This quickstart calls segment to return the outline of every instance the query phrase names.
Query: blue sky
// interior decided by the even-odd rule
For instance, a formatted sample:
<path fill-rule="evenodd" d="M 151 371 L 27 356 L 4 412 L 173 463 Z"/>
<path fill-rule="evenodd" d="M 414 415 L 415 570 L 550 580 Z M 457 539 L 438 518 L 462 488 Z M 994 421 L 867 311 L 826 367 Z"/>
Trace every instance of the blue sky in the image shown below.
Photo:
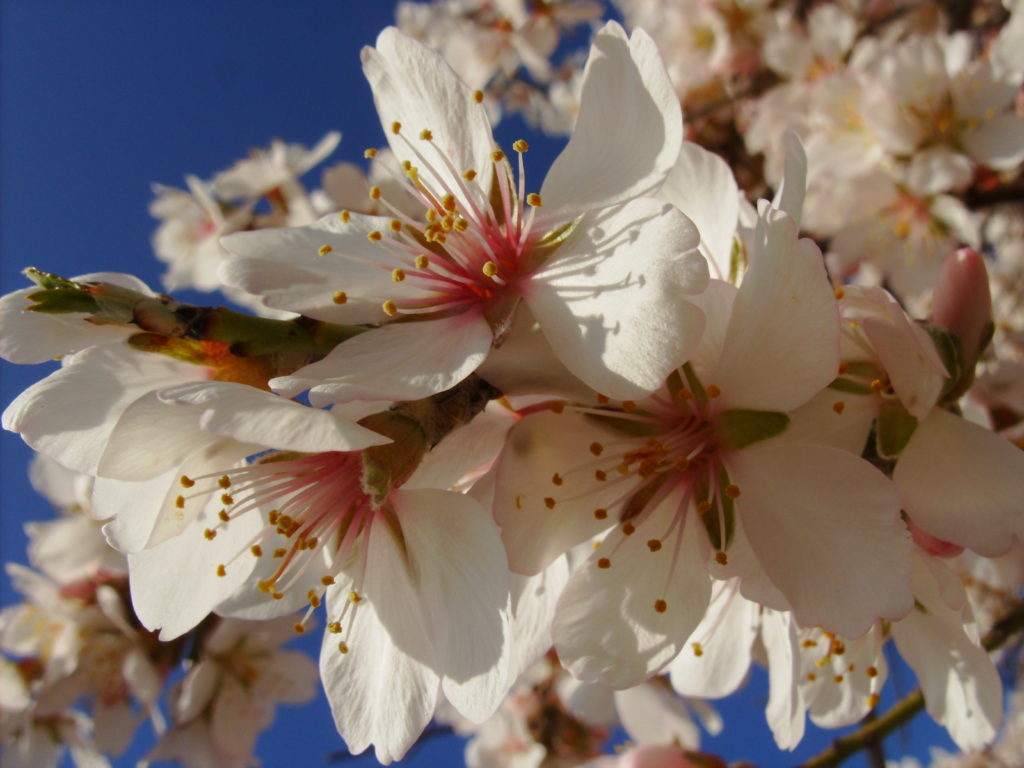
<path fill-rule="evenodd" d="M 152 256 L 149 241 L 155 223 L 147 213 L 152 182 L 181 186 L 186 172 L 206 178 L 275 137 L 311 145 L 329 130 L 342 130 L 344 140 L 332 160 L 358 161 L 364 147 L 383 143 L 371 97 L 359 69 L 358 51 L 393 19 L 393 2 L 382 0 L 224 0 L 220 2 L 116 0 L 3 0 L 0 12 L 0 290 L 5 293 L 26 285 L 19 271 L 29 265 L 68 275 L 102 270 L 132 272 L 157 288 L 162 267 Z M 777 755 L 762 715 L 767 693 L 763 674 L 741 696 L 720 705 L 727 724 L 725 734 L 707 745 L 730 759 L 745 758 L 763 766 L 793 765 L 822 748 L 834 734 L 813 733 L 795 755 Z M 278 725 L 261 740 L 259 754 L 267 768 L 300 768 L 325 765 L 325 756 L 342 749 L 323 699 L 304 709 L 280 709 Z M 1 549 L 4 561 L 25 561 L 22 521 L 51 517 L 47 504 L 32 493 L 25 474 L 30 452 L 14 434 L 0 434 Z M 461 741 L 439 736 L 417 750 L 404 764 L 414 766 L 461 764 Z M 44 374 L 44 369 L 3 365 L 0 374 L 3 405 Z M 908 743 L 922 757 L 929 742 L 950 747 L 943 731 L 922 719 L 909 736 L 892 738 L 896 754 Z M 531 137 L 531 171 L 541 177 L 540 165 L 551 159 L 558 143 Z M 367 755 L 335 763 L 344 766 L 376 765 Z M 5 606 L 17 599 L 5 580 L 1 594 Z M 910 688 L 911 674 L 904 669 L 897 680 L 904 692 Z M 520 135 L 514 123 L 500 130 L 506 140 Z M 309 182 L 316 187 L 319 170 L 313 171 Z"/>

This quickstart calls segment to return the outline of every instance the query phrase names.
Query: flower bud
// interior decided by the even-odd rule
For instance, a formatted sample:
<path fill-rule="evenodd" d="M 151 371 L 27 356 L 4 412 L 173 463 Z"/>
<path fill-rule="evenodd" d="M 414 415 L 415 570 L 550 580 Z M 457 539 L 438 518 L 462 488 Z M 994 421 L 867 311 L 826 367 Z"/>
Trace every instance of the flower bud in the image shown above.
<path fill-rule="evenodd" d="M 983 258 L 978 252 L 970 248 L 962 248 L 947 258 L 936 280 L 933 297 L 932 319 L 935 324 L 954 335 L 961 344 L 963 370 L 972 370 L 979 354 L 987 344 L 992 331 L 992 313 L 988 277 Z"/>

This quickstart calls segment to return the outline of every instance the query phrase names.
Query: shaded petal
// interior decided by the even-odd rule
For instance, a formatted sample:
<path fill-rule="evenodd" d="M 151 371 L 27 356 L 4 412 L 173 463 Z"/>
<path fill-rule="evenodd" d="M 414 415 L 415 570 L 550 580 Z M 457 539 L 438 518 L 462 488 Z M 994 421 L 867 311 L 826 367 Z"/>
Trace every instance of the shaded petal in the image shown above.
<path fill-rule="evenodd" d="M 825 446 L 795 445 L 764 445 L 737 452 L 726 459 L 730 477 L 743 493 L 736 504 L 750 543 L 763 569 L 790 602 L 797 623 L 808 627 L 820 625 L 843 636 L 856 637 L 864 633 L 878 617 L 899 619 L 914 605 L 909 582 L 911 541 L 899 517 L 899 497 L 894 486 L 881 472 L 857 456 Z"/>
<path fill-rule="evenodd" d="M 492 714 L 507 692 L 509 655 L 507 606 L 509 597 L 508 571 L 498 529 L 488 514 L 476 501 L 462 494 L 439 490 L 423 489 L 395 491 L 392 496 L 409 556 L 417 566 L 419 597 L 430 622 L 437 662 L 435 669 L 443 675 L 442 689 L 449 702 L 464 716 L 475 722 L 483 722 Z"/>
<path fill-rule="evenodd" d="M 551 167 L 542 188 L 545 210 L 553 209 L 564 217 L 567 210 L 580 211 L 607 206 L 652 193 L 663 183 L 676 160 L 683 136 L 683 124 L 679 103 L 654 42 L 642 29 L 636 29 L 628 40 L 622 27 L 610 21 L 594 38 L 584 72 L 579 115 L 570 141 Z"/>
<path fill-rule="evenodd" d="M 722 158 L 697 144 L 685 141 L 676 162 L 657 197 L 673 204 L 692 220 L 700 234 L 702 252 L 708 259 L 717 278 L 727 280 L 731 272 L 732 251 L 739 215 L 739 190 L 729 166 Z"/>
<path fill-rule="evenodd" d="M 512 574 L 510 580 L 510 617 L 509 638 L 512 656 L 509 667 L 509 679 L 510 685 L 554 645 L 551 629 L 558 599 L 570 575 L 568 558 L 560 557 L 539 573 L 530 577 Z"/>
<path fill-rule="evenodd" d="M 434 651 L 427 622 L 422 612 L 422 603 L 410 576 L 399 542 L 386 524 L 373 524 L 368 536 L 363 589 L 367 598 L 357 603 L 343 635 L 325 633 L 320 656 L 320 672 L 336 726 L 351 752 L 357 754 L 374 744 L 377 760 L 386 764 L 401 758 L 415 742 L 432 717 L 439 692 L 440 680 L 432 661 Z M 335 615 L 346 602 L 353 585 L 349 579 L 340 579 L 327 590 L 327 605 Z M 348 653 L 339 651 L 339 637 L 344 638 Z"/>
<path fill-rule="evenodd" d="M 830 383 L 837 373 L 839 361 L 839 318 L 836 300 L 818 248 L 808 239 L 798 240 L 794 222 L 782 213 L 770 212 L 758 222 L 755 247 L 734 304 L 718 368 L 711 382 L 719 387 L 730 408 L 748 408 L 760 410 L 789 411 L 804 403 Z"/>
<path fill-rule="evenodd" d="M 766 710 L 766 717 L 778 747 L 785 750 L 793 750 L 802 739 L 805 729 L 805 704 L 798 685 L 799 663 L 798 635 L 790 614 L 765 610 L 762 621 L 763 626 L 762 637 L 768 659 L 769 683 L 769 698 Z"/>
<path fill-rule="evenodd" d="M 611 525 L 614 504 L 632 490 L 625 483 L 636 485 L 633 480 L 599 483 L 593 473 L 599 465 L 590 450 L 592 443 L 605 444 L 615 436 L 580 414 L 567 411 L 562 413 L 545 412 L 527 416 L 509 432 L 505 448 L 497 467 L 497 483 L 493 513 L 500 528 L 512 571 L 524 574 L 536 574 L 574 546 L 596 535 Z M 609 512 L 601 519 L 594 517 L 598 508 Z M 554 485 L 553 473 L 559 474 L 563 484 Z M 546 499 L 554 501 L 553 508 Z"/>
<path fill-rule="evenodd" d="M 311 387 L 310 401 L 315 407 L 354 400 L 413 400 L 427 397 L 455 386 L 479 367 L 489 351 L 493 336 L 487 321 L 477 312 L 467 312 L 444 319 L 393 323 L 356 336 L 335 347 L 324 359 L 302 368 L 290 375 L 271 380 L 270 385 L 281 394 L 290 397 Z"/>
<path fill-rule="evenodd" d="M 934 409 L 927 419 L 920 423 L 900 457 L 892 478 L 900 491 L 904 508 L 918 527 L 939 538 L 968 548 L 988 557 L 1004 554 L 1011 548 L 1015 539 L 1024 535 L 1024 453 L 1010 441 L 980 426 L 941 409 Z"/>
<path fill-rule="evenodd" d="M 699 236 L 691 221 L 671 205 L 649 198 L 587 214 L 551 258 L 522 288 L 524 297 L 555 352 L 569 370 L 594 389 L 616 399 L 637 399 L 661 386 L 669 373 L 687 359 L 699 340 L 704 325 L 702 312 L 682 297 L 705 290 L 708 280 L 708 265 L 697 249 Z"/>
<path fill-rule="evenodd" d="M 640 744 L 663 744 L 673 742 L 686 748 L 695 749 L 699 746 L 700 732 L 689 713 L 686 703 L 657 681 L 652 682 L 615 692 L 614 699 L 624 728 L 632 739 Z"/>
<path fill-rule="evenodd" d="M 738 592 L 738 583 L 715 581 L 711 602 L 703 619 L 688 639 L 686 645 L 670 666 L 672 687 L 681 695 L 703 698 L 720 698 L 735 692 L 746 679 L 752 660 L 753 645 L 758 635 L 760 606 L 743 598 Z"/>
<path fill-rule="evenodd" d="M 308 452 L 349 451 L 392 442 L 389 438 L 338 417 L 333 412 L 309 407 L 256 388 L 231 382 L 200 382 L 163 390 L 159 397 L 164 401 L 203 407 L 200 425 L 203 430 L 218 435 L 277 449 Z"/>
<path fill-rule="evenodd" d="M 647 540 L 664 535 L 680 501 L 679 494 L 672 494 L 628 537 L 617 528 L 593 555 L 575 571 L 560 598 L 553 630 L 560 661 L 576 678 L 589 682 L 601 682 L 617 689 L 636 685 L 664 668 L 678 653 L 703 616 L 710 598 L 711 584 L 704 565 L 708 546 L 702 527 L 693 520 L 678 520 L 676 529 L 657 552 L 647 546 Z M 600 567 L 604 558 L 610 559 L 610 567 Z M 659 599 L 665 602 L 664 610 L 657 609 Z"/>
<path fill-rule="evenodd" d="M 980 128 L 964 136 L 964 142 L 968 150 L 975 159 L 982 163 L 998 170 L 1011 170 L 1024 160 L 1024 121 L 1011 110 L 984 122 Z"/>

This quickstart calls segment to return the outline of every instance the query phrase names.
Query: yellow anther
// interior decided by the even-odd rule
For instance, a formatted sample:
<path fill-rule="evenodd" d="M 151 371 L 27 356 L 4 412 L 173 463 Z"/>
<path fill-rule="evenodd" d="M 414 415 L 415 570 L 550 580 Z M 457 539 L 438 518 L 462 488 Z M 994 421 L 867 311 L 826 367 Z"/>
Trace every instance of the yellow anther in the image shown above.
<path fill-rule="evenodd" d="M 532 207 L 537 208 L 542 207 L 542 198 L 540 194 L 536 193 L 529 193 L 526 198 L 526 203 Z"/>
<path fill-rule="evenodd" d="M 616 466 L 616 470 L 623 475 L 629 475 L 629 465 L 625 461 Z"/>
<path fill-rule="evenodd" d="M 599 558 L 597 562 L 597 566 L 602 569 L 607 569 L 611 567 L 611 562 L 609 558 Z"/>
<path fill-rule="evenodd" d="M 447 194 L 442 197 L 441 202 L 442 206 L 446 211 L 451 212 L 456 209 L 456 200 L 453 194 Z"/>
<path fill-rule="evenodd" d="M 433 136 L 431 131 L 428 129 L 423 129 L 419 135 L 420 139 L 428 141 L 432 140 Z"/>
<path fill-rule="evenodd" d="M 233 497 L 227 493 L 221 495 L 220 499 L 221 503 L 227 506 L 232 505 L 234 502 Z"/>
<path fill-rule="evenodd" d="M 804 648 L 816 647 L 818 645 L 817 641 L 810 639 L 803 641 L 802 646 Z"/>
<path fill-rule="evenodd" d="M 488 277 L 493 277 L 498 273 L 498 268 L 496 264 L 492 261 L 488 261 L 483 265 L 482 270 L 483 274 Z"/>
<path fill-rule="evenodd" d="M 720 388 L 713 384 L 711 384 L 706 388 L 707 395 L 711 398 L 716 398 L 720 396 L 721 392 Z"/>
<path fill-rule="evenodd" d="M 594 517 L 599 520 L 607 519 L 608 513 L 606 509 L 602 508 L 599 508 L 594 511 Z"/>
<path fill-rule="evenodd" d="M 529 147 L 528 143 L 524 139 L 519 139 L 514 142 L 512 146 L 514 150 L 518 153 L 524 153 L 528 151 Z"/>
<path fill-rule="evenodd" d="M 662 542 L 657 539 L 651 539 L 646 542 L 648 548 L 651 552 L 655 552 L 659 551 L 662 547 Z"/>
<path fill-rule="evenodd" d="M 739 498 L 741 494 L 740 488 L 733 484 L 729 484 L 725 489 L 725 494 L 728 498 L 735 499 Z"/>
<path fill-rule="evenodd" d="M 728 565 L 728 559 L 727 554 L 723 551 L 717 551 L 715 557 L 717 563 L 723 566 Z"/>
<path fill-rule="evenodd" d="M 556 414 L 560 414 L 564 412 L 565 406 L 564 401 L 553 401 L 549 406 L 550 411 Z"/>
<path fill-rule="evenodd" d="M 635 527 L 632 523 L 628 522 L 623 525 L 622 530 L 623 534 L 627 536 L 631 536 L 635 531 Z"/>
<path fill-rule="evenodd" d="M 836 414 L 842 414 L 845 408 L 845 405 L 844 401 L 838 401 L 833 404 L 832 409 Z"/>
<path fill-rule="evenodd" d="M 610 401 L 608 397 L 602 394 L 598 393 L 596 397 L 597 403 L 603 405 L 608 404 Z"/>
<path fill-rule="evenodd" d="M 273 558 L 283 558 L 287 554 L 287 550 L 284 548 L 277 548 L 273 553 Z"/>
<path fill-rule="evenodd" d="M 879 703 L 880 699 L 880 695 L 877 693 L 871 693 L 867 699 L 867 703 L 869 707 L 874 708 Z"/>
<path fill-rule="evenodd" d="M 349 648 L 346 643 L 343 641 L 338 643 L 338 647 L 339 651 L 343 654 L 347 654 L 349 652 Z"/>
<path fill-rule="evenodd" d="M 522 499 L 522 494 L 517 494 L 514 499 L 514 503 L 517 510 L 523 510 Z"/>
<path fill-rule="evenodd" d="M 498 163 L 505 159 L 505 153 L 501 150 L 496 150 L 491 153 L 491 158 L 493 162 Z"/>
<path fill-rule="evenodd" d="M 687 401 L 693 399 L 694 397 L 693 393 L 688 389 L 684 387 L 679 390 L 677 394 L 677 397 L 682 400 Z"/>
<path fill-rule="evenodd" d="M 594 476 L 599 482 L 603 482 L 607 480 L 607 473 L 602 470 L 595 470 Z"/>
<path fill-rule="evenodd" d="M 848 372 L 849 365 L 846 361 L 841 361 L 838 367 L 838 372 L 840 376 Z"/>
<path fill-rule="evenodd" d="M 195 485 L 195 481 L 185 475 L 182 475 L 179 481 L 181 485 L 185 488 L 190 488 Z"/>
<path fill-rule="evenodd" d="M 318 249 L 318 254 L 321 256 L 325 256 L 332 252 L 333 248 L 328 244 L 322 244 Z"/>
<path fill-rule="evenodd" d="M 280 600 L 284 597 L 283 593 L 277 592 L 273 592 L 271 595 L 272 598 L 276 600 Z"/>
<path fill-rule="evenodd" d="M 314 609 L 320 606 L 321 602 L 319 597 L 314 590 L 310 589 L 307 593 L 307 599 L 310 604 Z"/>
<path fill-rule="evenodd" d="M 668 607 L 666 601 L 661 599 L 655 601 L 654 606 L 655 611 L 659 613 L 665 613 Z"/>
<path fill-rule="evenodd" d="M 257 583 L 258 589 L 262 592 L 266 593 L 270 593 L 272 590 L 273 582 L 268 580 L 262 580 Z"/>
<path fill-rule="evenodd" d="M 375 148 L 368 148 L 364 150 L 364 158 L 370 159 L 375 158 L 378 154 L 378 150 Z"/>
<path fill-rule="evenodd" d="M 704 652 L 701 643 L 695 642 L 691 644 L 695 656 L 698 657 L 702 656 Z"/>
<path fill-rule="evenodd" d="M 395 268 L 392 272 L 392 280 L 395 282 L 401 282 L 405 279 L 406 275 L 403 269 L 399 268 Z"/>
<path fill-rule="evenodd" d="M 179 509 L 183 509 L 185 505 L 185 498 L 180 495 L 176 497 L 175 506 Z"/>
<path fill-rule="evenodd" d="M 204 530 L 204 537 L 208 540 L 212 540 L 216 537 L 217 533 L 214 529 L 208 528 Z"/>
<path fill-rule="evenodd" d="M 910 232 L 910 223 L 905 220 L 899 220 L 893 227 L 893 231 L 896 236 L 900 238 L 907 238 Z"/>
<path fill-rule="evenodd" d="M 263 552 L 261 545 L 254 545 L 249 549 L 254 556 L 258 557 L 262 556 Z"/>
<path fill-rule="evenodd" d="M 382 240 L 383 236 L 381 232 L 377 230 L 373 230 L 367 234 L 368 240 L 372 242 L 378 242 Z"/>
<path fill-rule="evenodd" d="M 551 497 L 544 497 L 544 504 L 549 510 L 554 508 L 556 505 L 556 500 Z"/>
<path fill-rule="evenodd" d="M 391 125 L 391 130 L 393 134 L 399 134 L 402 126 L 400 122 L 394 121 Z"/>
<path fill-rule="evenodd" d="M 843 299 L 845 295 L 844 289 L 841 287 L 836 287 L 834 290 L 835 299 L 839 300 Z"/>
<path fill-rule="evenodd" d="M 398 311 L 397 306 L 394 301 L 390 300 L 386 300 L 382 305 L 383 310 L 388 316 L 392 316 L 396 315 Z"/>
<path fill-rule="evenodd" d="M 471 168 L 466 170 L 462 173 L 462 177 L 467 181 L 471 182 L 476 178 L 477 172 Z"/>
<path fill-rule="evenodd" d="M 591 453 L 595 456 L 600 456 L 603 451 L 603 445 L 600 443 L 595 441 L 590 444 L 589 449 Z"/>
<path fill-rule="evenodd" d="M 415 265 L 418 270 L 424 270 L 429 267 L 430 263 L 429 257 L 425 254 L 421 254 L 416 257 L 415 261 Z"/>
<path fill-rule="evenodd" d="M 327 628 L 330 633 L 338 634 L 342 631 L 342 627 L 339 621 L 333 621 L 328 624 Z"/>
<path fill-rule="evenodd" d="M 218 577 L 226 577 L 226 568 L 224 564 L 219 564 L 216 569 L 216 573 Z"/>
<path fill-rule="evenodd" d="M 335 584 L 335 579 L 329 575 L 324 575 L 320 580 L 323 585 L 328 586 Z"/>
<path fill-rule="evenodd" d="M 700 502 L 696 505 L 696 509 L 698 513 L 702 515 L 707 514 L 711 510 L 712 506 L 710 502 L 705 500 Z"/>
<path fill-rule="evenodd" d="M 337 291 L 332 294 L 332 299 L 333 303 L 341 305 L 347 303 L 348 300 L 347 293 L 343 291 Z"/>
<path fill-rule="evenodd" d="M 341 210 L 338 215 L 339 219 L 344 223 L 348 223 L 351 218 L 351 213 L 347 210 Z"/>
<path fill-rule="evenodd" d="M 349 592 L 348 598 L 351 603 L 359 603 L 363 598 L 354 590 Z"/>
<path fill-rule="evenodd" d="M 464 218 L 460 217 L 454 221 L 453 227 L 456 231 L 460 232 L 464 232 L 468 230 L 469 226 L 469 221 Z"/>
<path fill-rule="evenodd" d="M 622 409 L 627 412 L 631 412 L 636 410 L 637 406 L 635 402 L 631 400 L 622 400 L 621 405 Z"/>
<path fill-rule="evenodd" d="M 842 683 L 844 679 L 843 675 L 835 675 L 833 679 L 835 683 Z"/>
<path fill-rule="evenodd" d="M 218 480 L 218 486 L 223 489 L 228 489 L 231 485 L 231 478 L 227 475 L 222 475 Z"/>
<path fill-rule="evenodd" d="M 229 522 L 231 518 L 225 509 L 221 509 L 218 514 L 219 519 L 223 522 Z"/>
<path fill-rule="evenodd" d="M 389 227 L 393 232 L 397 233 L 401 232 L 403 226 L 401 221 L 396 219 L 392 219 L 389 223 Z"/>
<path fill-rule="evenodd" d="M 293 625 L 294 631 L 298 634 L 303 634 L 306 628 L 303 623 L 297 623 Z"/>
<path fill-rule="evenodd" d="M 410 160 L 404 160 L 402 163 L 403 170 L 407 173 L 414 172 L 414 168 Z"/>
<path fill-rule="evenodd" d="M 870 386 L 871 390 L 877 394 L 880 394 L 884 389 L 884 384 L 880 379 L 876 379 L 871 382 Z"/>
<path fill-rule="evenodd" d="M 817 675 L 813 672 L 808 672 L 806 676 L 807 680 L 812 682 L 816 680 L 817 679 Z"/>
<path fill-rule="evenodd" d="M 873 678 L 878 675 L 878 671 L 876 667 L 872 665 L 872 666 L 867 667 L 866 672 L 867 676 Z"/>
<path fill-rule="evenodd" d="M 551 480 L 553 484 L 560 486 L 564 483 L 564 480 L 560 474 L 556 472 L 553 475 Z"/>

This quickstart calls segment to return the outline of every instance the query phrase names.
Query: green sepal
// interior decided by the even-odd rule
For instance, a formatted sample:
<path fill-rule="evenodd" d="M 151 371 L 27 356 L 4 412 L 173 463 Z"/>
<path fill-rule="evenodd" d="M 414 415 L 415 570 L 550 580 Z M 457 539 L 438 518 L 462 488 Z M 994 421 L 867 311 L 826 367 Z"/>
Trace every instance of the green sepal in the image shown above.
<path fill-rule="evenodd" d="M 706 405 L 709 399 L 708 395 L 689 361 L 682 366 L 682 370 L 688 386 L 693 394 L 695 399 L 700 406 Z"/>
<path fill-rule="evenodd" d="M 30 311 L 50 314 L 73 313 L 84 313 L 93 314 L 98 312 L 100 308 L 95 299 L 87 292 L 77 287 L 69 288 L 49 288 L 29 294 L 27 298 L 34 303 L 27 308 Z"/>
<path fill-rule="evenodd" d="M 715 432 L 717 440 L 722 447 L 731 450 L 738 450 L 783 433 L 791 420 L 787 414 L 780 412 L 738 409 L 721 412 L 715 419 Z"/>
<path fill-rule="evenodd" d="M 644 510 L 657 492 L 664 484 L 668 478 L 668 473 L 661 473 L 652 478 L 630 497 L 624 506 L 620 522 L 625 522 L 634 518 Z"/>
<path fill-rule="evenodd" d="M 618 434 L 631 437 L 652 437 L 658 435 L 663 429 L 653 421 L 649 422 L 620 418 L 621 411 L 609 409 L 597 409 L 607 412 L 607 416 L 592 412 L 585 413 L 585 417 Z M 643 415 L 646 411 L 638 410 L 632 413 Z"/>
<path fill-rule="evenodd" d="M 857 382 L 851 379 L 839 377 L 832 381 L 828 386 L 829 389 L 845 393 L 860 395 L 871 395 L 873 391 L 868 385 Z"/>
<path fill-rule="evenodd" d="M 898 400 L 886 399 L 880 408 L 876 428 L 876 450 L 879 456 L 886 459 L 894 459 L 902 452 L 911 438 L 918 425 L 918 420 L 908 412 Z"/>
<path fill-rule="evenodd" d="M 734 500 L 726 495 L 725 491 L 730 483 L 724 468 L 719 470 L 717 474 L 718 486 L 718 493 L 714 495 L 710 493 L 710 479 L 709 474 L 705 474 L 697 481 L 695 498 L 697 503 L 706 502 L 710 503 L 711 507 L 705 514 L 698 514 L 713 546 L 716 550 L 723 551 L 731 545 L 735 530 L 735 517 Z M 725 528 L 725 539 L 723 545 L 720 518 L 724 518 Z M 721 516 L 719 512 L 719 501 L 722 501 Z"/>
<path fill-rule="evenodd" d="M 956 336 L 931 323 L 921 322 L 932 341 L 949 377 L 945 382 L 941 393 L 937 401 L 939 405 L 956 401 L 970 388 L 974 378 L 974 360 L 968 366 L 964 366 L 962 343 Z"/>
<path fill-rule="evenodd" d="M 402 485 L 414 472 L 430 448 L 423 428 L 416 420 L 392 411 L 384 411 L 361 419 L 358 424 L 392 439 L 392 443 L 366 448 L 361 453 L 363 467 L 361 479 L 363 490 L 372 500 L 375 506 L 381 505 L 393 490 Z"/>

